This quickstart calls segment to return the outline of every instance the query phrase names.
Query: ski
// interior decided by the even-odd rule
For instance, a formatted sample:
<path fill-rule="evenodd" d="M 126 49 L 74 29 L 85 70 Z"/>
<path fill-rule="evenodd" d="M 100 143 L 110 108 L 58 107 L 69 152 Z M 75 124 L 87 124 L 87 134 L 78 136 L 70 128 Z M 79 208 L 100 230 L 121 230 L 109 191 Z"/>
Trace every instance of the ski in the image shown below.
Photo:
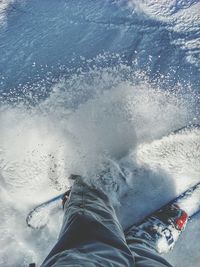
<path fill-rule="evenodd" d="M 31 210 L 26 218 L 26 222 L 28 226 L 34 229 L 40 229 L 46 226 L 49 220 L 50 215 L 57 212 L 58 210 L 62 208 L 62 203 L 66 193 L 67 192 L 60 194 L 59 195 L 48 200 L 38 205 Z M 70 190 L 66 191 L 69 192 Z"/>
<path fill-rule="evenodd" d="M 26 222 L 28 226 L 34 229 L 40 229 L 46 226 L 48 222 L 50 215 L 51 215 L 61 209 L 62 205 L 63 199 L 66 195 L 66 193 L 62 193 L 57 196 L 52 198 L 47 201 L 40 204 L 32 209 L 26 218 Z M 200 182 L 195 185 L 191 187 L 182 194 L 167 204 L 177 203 L 179 207 L 183 210 L 188 214 L 189 218 L 192 218 L 195 214 L 199 212 L 200 208 Z M 199 129 L 200 125 L 196 124 L 192 124 L 183 127 L 179 129 L 172 132 L 172 134 L 176 134 L 197 129 Z M 76 180 L 77 175 L 71 175 L 70 179 L 74 180 L 75 178 Z M 70 191 L 71 190 L 66 191 L 69 193 Z"/>
<path fill-rule="evenodd" d="M 46 226 L 48 222 L 50 215 L 62 208 L 62 203 L 66 193 L 63 193 L 47 201 L 40 204 L 31 210 L 26 219 L 26 222 L 28 226 L 34 229 L 40 229 Z M 200 182 L 198 182 L 198 183 L 191 187 L 183 193 L 167 204 L 167 205 L 176 204 L 183 210 L 186 212 L 190 220 L 195 214 L 197 214 L 200 210 Z M 69 195 L 70 189 L 67 192 Z"/>
<path fill-rule="evenodd" d="M 127 231 L 126 235 L 128 236 L 128 239 L 132 239 L 132 237 L 141 239 L 145 242 L 151 247 L 159 253 L 166 253 L 172 250 L 182 231 L 184 230 L 187 223 L 192 217 L 200 211 L 200 181 L 197 184 L 191 187 L 182 194 L 174 199 L 174 200 L 163 206 L 159 209 L 148 215 L 142 220 L 136 224 L 131 226 Z"/>
<path fill-rule="evenodd" d="M 190 219 L 197 214 L 200 210 L 200 182 L 198 182 L 198 183 L 187 190 L 173 201 L 171 203 L 177 204 L 179 207 L 187 213 Z"/>

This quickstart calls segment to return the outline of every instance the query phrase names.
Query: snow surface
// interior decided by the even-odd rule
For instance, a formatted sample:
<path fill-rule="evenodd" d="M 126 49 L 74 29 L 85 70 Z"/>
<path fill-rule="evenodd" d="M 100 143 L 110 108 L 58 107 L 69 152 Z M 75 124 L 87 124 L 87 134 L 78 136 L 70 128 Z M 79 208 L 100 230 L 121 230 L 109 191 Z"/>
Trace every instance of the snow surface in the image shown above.
<path fill-rule="evenodd" d="M 124 167 L 127 175 L 127 184 L 122 186 L 121 206 L 116 206 L 122 226 L 126 227 L 167 202 L 190 186 L 199 181 L 200 167 L 199 129 L 175 135 L 168 135 L 173 131 L 191 123 L 200 123 L 198 104 L 199 98 L 199 1 L 118 1 L 42 0 L 27 1 L 23 0 L 9 1 L 0 1 L 0 70 L 1 74 L 0 141 L 0 212 L 1 216 L 0 237 L 0 267 L 26 266 L 31 262 L 41 263 L 55 242 L 62 220 L 62 212 L 53 215 L 46 228 L 35 231 L 26 226 L 25 218 L 32 207 L 66 190 L 69 183 L 68 176 L 72 173 L 81 174 L 91 182 L 96 183 L 92 175 L 108 157 L 116 166 Z M 200 227 L 198 214 L 193 220 L 181 237 L 174 250 L 165 256 L 175 266 L 188 266 L 199 267 L 200 257 Z"/>

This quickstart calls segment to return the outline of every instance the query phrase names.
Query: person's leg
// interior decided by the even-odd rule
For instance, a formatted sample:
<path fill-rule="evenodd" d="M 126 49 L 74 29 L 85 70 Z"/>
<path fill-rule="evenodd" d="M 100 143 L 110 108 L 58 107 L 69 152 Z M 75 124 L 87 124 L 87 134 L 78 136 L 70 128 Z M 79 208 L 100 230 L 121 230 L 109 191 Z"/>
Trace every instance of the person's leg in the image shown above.
<path fill-rule="evenodd" d="M 129 247 L 129 248 L 132 252 L 133 256 L 135 260 L 135 267 L 172 267 L 172 265 L 167 262 L 162 256 L 151 247 L 149 246 L 147 241 L 141 238 L 136 238 L 135 236 L 135 232 L 128 232 L 126 236 L 127 243 Z"/>
<path fill-rule="evenodd" d="M 74 183 L 69 199 L 65 204 L 64 211 L 65 212 L 62 227 L 58 241 L 43 263 L 41 267 L 58 266 L 76 266 L 115 267 L 131 267 L 135 266 L 132 254 L 127 245 L 122 228 L 121 227 L 116 216 L 115 211 L 108 197 L 101 191 L 89 187 L 78 178 Z"/>

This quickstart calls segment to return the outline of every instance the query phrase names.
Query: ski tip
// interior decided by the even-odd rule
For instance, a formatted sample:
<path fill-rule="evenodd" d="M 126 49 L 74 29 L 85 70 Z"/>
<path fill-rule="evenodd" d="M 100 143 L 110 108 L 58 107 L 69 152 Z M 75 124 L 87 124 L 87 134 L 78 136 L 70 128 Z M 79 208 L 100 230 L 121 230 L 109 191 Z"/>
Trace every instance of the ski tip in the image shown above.
<path fill-rule="evenodd" d="M 31 211 L 26 218 L 26 220 L 27 226 L 33 229 L 40 229 L 44 228 L 47 224 L 49 219 L 49 213 L 47 209 L 40 207 L 38 210 L 37 208 Z"/>

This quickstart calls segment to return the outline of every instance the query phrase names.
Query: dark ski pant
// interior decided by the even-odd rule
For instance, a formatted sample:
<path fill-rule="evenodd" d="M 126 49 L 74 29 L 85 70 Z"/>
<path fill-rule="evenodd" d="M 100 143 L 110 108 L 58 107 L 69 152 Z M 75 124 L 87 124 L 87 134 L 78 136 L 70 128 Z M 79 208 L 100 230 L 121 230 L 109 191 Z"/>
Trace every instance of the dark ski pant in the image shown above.
<path fill-rule="evenodd" d="M 125 235 L 121 226 L 118 220 L 114 209 L 108 198 L 104 193 L 89 187 L 81 181 L 75 181 L 69 200 L 65 203 L 63 224 L 60 233 L 60 235 L 56 244 L 41 266 L 44 267 L 126 267 L 162 267 L 171 266 L 168 262 L 150 248 L 143 243 L 142 239 L 140 240 L 136 239 L 128 233 Z"/>

